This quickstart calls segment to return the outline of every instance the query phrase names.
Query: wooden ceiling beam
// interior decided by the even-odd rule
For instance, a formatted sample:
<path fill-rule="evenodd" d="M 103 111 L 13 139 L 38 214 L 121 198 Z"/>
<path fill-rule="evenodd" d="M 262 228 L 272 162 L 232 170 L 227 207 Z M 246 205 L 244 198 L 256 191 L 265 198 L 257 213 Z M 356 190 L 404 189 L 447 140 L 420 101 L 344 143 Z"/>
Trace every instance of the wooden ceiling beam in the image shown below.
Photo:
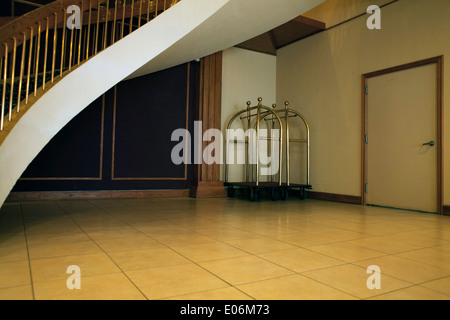
<path fill-rule="evenodd" d="M 303 16 L 299 16 L 299 17 L 293 19 L 292 21 L 313 27 L 317 29 L 323 30 L 326 29 L 326 24 L 323 22 L 309 18 Z"/>
<path fill-rule="evenodd" d="M 276 54 L 276 52 L 278 48 L 275 36 L 273 30 L 269 30 L 271 31 L 268 31 L 269 38 L 271 43 L 274 54 Z"/>

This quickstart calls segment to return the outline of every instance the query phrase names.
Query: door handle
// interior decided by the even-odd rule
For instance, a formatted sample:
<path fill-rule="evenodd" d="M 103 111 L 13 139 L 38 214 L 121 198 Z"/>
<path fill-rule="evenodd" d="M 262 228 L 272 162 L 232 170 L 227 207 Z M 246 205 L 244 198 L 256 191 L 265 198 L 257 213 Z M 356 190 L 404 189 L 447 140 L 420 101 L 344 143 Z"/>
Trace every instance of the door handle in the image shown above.
<path fill-rule="evenodd" d="M 431 142 L 424 143 L 423 146 L 429 145 L 428 146 L 434 147 L 436 143 L 434 142 L 436 141 L 429 141 Z"/>

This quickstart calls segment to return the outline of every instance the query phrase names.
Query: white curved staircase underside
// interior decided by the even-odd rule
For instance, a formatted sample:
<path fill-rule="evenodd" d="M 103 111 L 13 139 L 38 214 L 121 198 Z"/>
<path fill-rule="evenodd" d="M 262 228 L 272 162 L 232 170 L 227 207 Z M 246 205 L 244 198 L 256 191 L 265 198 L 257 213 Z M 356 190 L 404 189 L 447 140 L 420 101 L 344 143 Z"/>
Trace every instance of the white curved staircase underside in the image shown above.
<path fill-rule="evenodd" d="M 172 8 L 92 58 L 77 68 L 45 92 L 22 117 L 9 133 L 0 148 L 0 206 L 2 205 L 17 181 L 31 162 L 52 138 L 74 117 L 90 104 L 120 81 L 158 71 L 208 55 L 233 46 L 276 27 L 298 16 L 325 1 L 323 0 L 183 0 Z"/>

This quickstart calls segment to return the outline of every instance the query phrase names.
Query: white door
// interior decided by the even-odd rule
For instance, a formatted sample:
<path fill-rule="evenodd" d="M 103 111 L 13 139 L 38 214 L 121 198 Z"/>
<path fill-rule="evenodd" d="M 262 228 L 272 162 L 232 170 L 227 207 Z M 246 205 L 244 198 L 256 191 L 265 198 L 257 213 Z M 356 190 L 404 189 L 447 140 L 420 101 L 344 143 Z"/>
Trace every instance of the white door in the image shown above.
<path fill-rule="evenodd" d="M 373 77 L 368 79 L 367 114 L 367 177 L 366 194 L 367 204 L 430 212 L 437 212 L 437 136 L 437 68 L 435 64 L 431 64 Z"/>

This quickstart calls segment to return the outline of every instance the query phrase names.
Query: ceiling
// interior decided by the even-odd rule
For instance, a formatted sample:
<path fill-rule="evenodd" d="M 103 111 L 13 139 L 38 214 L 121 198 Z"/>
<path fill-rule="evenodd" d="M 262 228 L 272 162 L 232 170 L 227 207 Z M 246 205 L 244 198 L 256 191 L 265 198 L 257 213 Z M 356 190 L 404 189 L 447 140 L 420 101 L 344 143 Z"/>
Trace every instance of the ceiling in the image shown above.
<path fill-rule="evenodd" d="M 379 6 L 380 8 L 387 5 L 399 1 L 397 0 L 328 0 L 318 5 L 294 19 L 280 26 L 251 39 L 237 45 L 237 47 L 267 54 L 276 55 L 277 50 L 285 46 L 302 39 L 350 20 L 356 17 L 366 14 L 367 7 L 374 4 Z"/>
<path fill-rule="evenodd" d="M 302 15 L 315 20 L 323 21 L 326 25 L 328 29 L 359 16 L 366 14 L 367 8 L 371 5 L 376 5 L 381 8 L 387 5 L 399 1 L 397 0 L 327 0 Z"/>
<path fill-rule="evenodd" d="M 284 24 L 324 2 L 324 0 L 283 0 L 283 6 L 279 1 L 269 0 L 216 0 L 209 2 L 214 3 L 223 2 L 223 6 L 213 14 L 200 25 L 146 64 L 141 67 L 126 79 L 129 79 L 161 70 L 190 61 L 195 60 L 237 45 Z M 169 28 L 161 31 L 161 36 L 155 41 L 163 41 L 166 35 L 177 32 L 177 28 Z M 188 8 L 190 0 L 183 0 L 173 8 L 180 6 L 180 10 L 184 5 L 196 15 L 200 8 Z M 168 19 L 175 10 L 167 10 L 164 14 L 160 15 L 158 19 Z M 248 17 L 259 17 L 254 19 Z M 134 32 L 139 32 L 142 28 Z"/>
<path fill-rule="evenodd" d="M 276 55 L 277 50 L 287 45 L 323 30 L 325 30 L 326 26 L 323 22 L 303 16 L 299 16 L 284 24 L 249 40 L 237 45 L 236 47 L 273 55 Z"/>

